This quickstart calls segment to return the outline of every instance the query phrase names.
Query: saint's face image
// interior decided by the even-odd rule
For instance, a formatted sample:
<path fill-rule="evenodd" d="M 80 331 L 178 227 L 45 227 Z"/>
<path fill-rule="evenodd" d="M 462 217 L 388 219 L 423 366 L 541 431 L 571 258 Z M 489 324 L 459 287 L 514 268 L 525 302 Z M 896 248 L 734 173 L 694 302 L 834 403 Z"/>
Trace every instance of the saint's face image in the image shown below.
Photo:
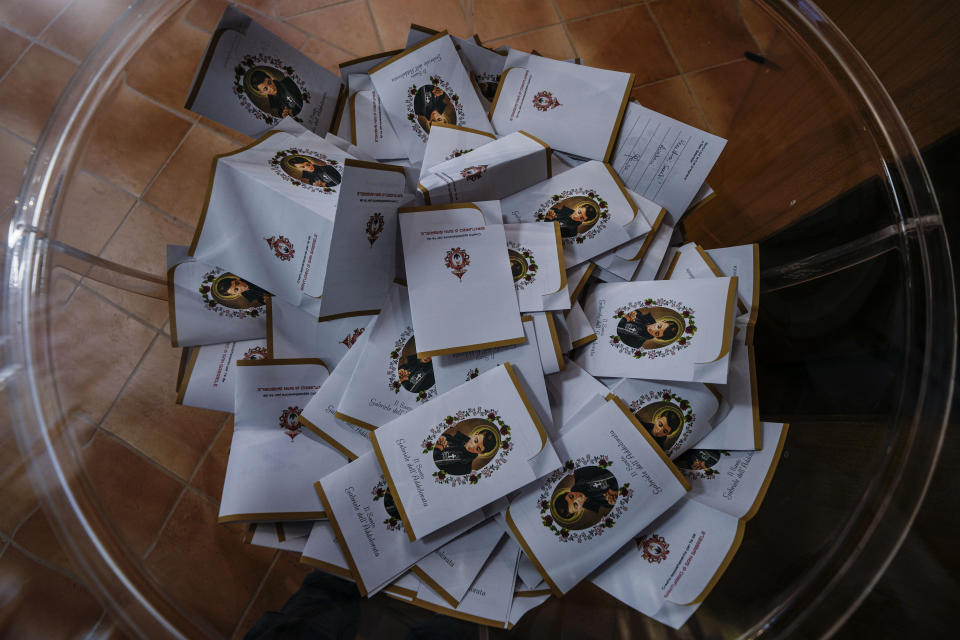
<path fill-rule="evenodd" d="M 257 108 L 269 115 L 279 118 L 297 116 L 303 108 L 303 99 L 302 94 L 294 81 L 279 70 L 268 66 L 257 66 L 250 69 L 245 75 L 243 84 L 246 95 Z"/>
<path fill-rule="evenodd" d="M 545 217 L 547 221 L 558 221 L 562 238 L 572 238 L 587 231 L 594 226 L 599 219 L 600 206 L 593 200 L 580 195 L 561 200 L 553 205 L 546 213 Z"/>
<path fill-rule="evenodd" d="M 435 122 L 453 125 L 457 124 L 456 109 L 450 98 L 440 87 L 431 84 L 421 86 L 415 95 L 413 107 L 416 120 L 423 130 L 429 133 L 431 124 Z"/>
<path fill-rule="evenodd" d="M 489 101 L 492 101 L 495 97 L 498 86 L 499 78 L 494 81 L 482 81 L 478 83 L 481 95 Z"/>
<path fill-rule="evenodd" d="M 606 516 L 615 505 L 619 496 L 619 484 L 613 473 L 606 469 L 591 465 L 579 468 L 562 479 L 554 490 L 550 500 L 551 506 L 551 514 L 557 524 L 570 530 L 579 530 L 593 526 Z"/>
<path fill-rule="evenodd" d="M 633 348 L 655 349 L 669 345 L 682 335 L 685 324 L 682 316 L 675 311 L 666 307 L 641 307 L 625 314 L 620 320 L 617 327 L 617 334 L 624 344 Z"/>
<path fill-rule="evenodd" d="M 508 253 L 514 283 L 518 281 L 527 273 L 528 263 L 525 257 L 517 251 L 509 248 Z"/>
<path fill-rule="evenodd" d="M 673 461 L 679 469 L 695 470 L 702 471 L 711 468 L 720 460 L 721 455 L 720 451 L 703 449 L 690 449 L 679 456 Z"/>
<path fill-rule="evenodd" d="M 658 401 L 647 404 L 633 414 L 664 451 L 669 451 L 682 433 L 685 422 L 683 411 L 676 405 L 670 402 Z"/>
<path fill-rule="evenodd" d="M 285 158 L 279 163 L 283 171 L 298 181 L 311 186 L 332 188 L 340 184 L 342 178 L 340 172 L 326 161 L 307 155 L 294 155 Z"/>
<path fill-rule="evenodd" d="M 211 294 L 213 299 L 222 306 L 234 309 L 246 309 L 265 305 L 265 296 L 269 295 L 266 291 L 249 282 L 230 273 L 223 273 L 215 280 L 211 288 Z"/>
<path fill-rule="evenodd" d="M 438 469 L 450 475 L 466 475 L 483 467 L 493 459 L 500 446 L 500 435 L 497 426 L 485 419 L 473 418 L 456 423 L 439 436 L 434 444 L 433 456 L 434 462 Z"/>
<path fill-rule="evenodd" d="M 412 393 L 416 394 L 429 391 L 435 384 L 435 379 L 431 357 L 417 357 L 415 339 L 413 335 L 407 342 L 403 349 L 398 363 L 397 378 L 403 388 Z"/>

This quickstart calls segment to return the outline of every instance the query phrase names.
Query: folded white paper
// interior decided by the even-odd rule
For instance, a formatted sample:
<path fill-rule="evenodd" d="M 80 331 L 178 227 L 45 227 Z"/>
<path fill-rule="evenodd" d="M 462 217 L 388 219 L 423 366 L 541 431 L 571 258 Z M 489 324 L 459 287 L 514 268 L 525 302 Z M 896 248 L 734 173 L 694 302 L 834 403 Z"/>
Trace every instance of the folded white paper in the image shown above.
<path fill-rule="evenodd" d="M 591 161 L 502 199 L 501 206 L 505 220 L 512 222 L 558 222 L 560 226 L 566 265 L 571 267 L 631 240 L 625 227 L 635 220 L 637 209 L 620 185 L 611 168 L 605 163 Z"/>
<path fill-rule="evenodd" d="M 313 522 L 278 522 L 276 523 L 255 523 L 250 525 L 245 542 L 255 545 L 287 551 L 302 553 L 313 525 Z"/>
<path fill-rule="evenodd" d="M 439 122 L 431 125 L 430 133 L 425 146 L 420 175 L 421 180 L 429 171 L 432 167 L 471 152 L 480 147 L 496 140 L 496 136 L 492 133 Z"/>
<path fill-rule="evenodd" d="M 384 112 L 381 101 L 374 88 L 369 75 L 356 73 L 349 82 L 351 93 L 347 102 L 350 121 L 350 139 L 353 144 L 374 158 L 383 160 L 406 157 L 406 151 L 394 129 Z"/>
<path fill-rule="evenodd" d="M 697 445 L 703 448 L 741 450 L 759 450 L 763 444 L 761 423 L 759 415 L 758 392 L 753 345 L 746 342 L 747 334 L 742 331 L 733 339 L 727 383 L 715 385 L 716 390 L 722 398 L 722 403 L 717 415 L 714 419 L 714 429 Z"/>
<path fill-rule="evenodd" d="M 330 128 L 342 90 L 340 79 L 237 9 L 227 5 L 199 67 L 185 107 L 251 137 L 260 136 L 284 117 L 292 117 L 315 133 L 322 135 Z"/>
<path fill-rule="evenodd" d="M 497 93 L 490 111 L 490 119 L 499 136 L 522 129 L 546 142 L 552 148 L 587 158 L 604 161 L 609 159 L 634 79 L 632 74 L 571 64 L 511 49 L 507 57 Z"/>
<path fill-rule="evenodd" d="M 611 395 L 607 402 L 574 428 L 564 433 L 557 442 L 557 447 L 566 460 L 561 469 L 526 488 L 512 500 L 505 517 L 512 533 L 556 595 L 562 595 L 591 573 L 595 568 L 684 495 L 690 486 L 619 399 Z"/>
<path fill-rule="evenodd" d="M 599 339 L 589 345 L 578 355 L 577 362 L 595 376 L 628 377 L 685 381 L 697 380 L 695 373 L 697 364 L 720 360 L 728 354 L 733 338 L 733 321 L 736 298 L 736 278 L 711 278 L 692 280 L 637 282 L 597 285 L 586 299 L 583 309 L 593 324 Z M 727 372 L 725 368 L 715 374 L 725 383 Z"/>
<path fill-rule="evenodd" d="M 328 521 L 317 521 L 312 524 L 312 528 L 302 551 L 301 562 L 318 568 L 328 573 L 353 580 L 351 572 L 336 537 L 332 524 Z"/>
<path fill-rule="evenodd" d="M 551 312 L 533 312 L 529 314 L 533 318 L 542 368 L 545 374 L 552 374 L 562 370 L 566 366 L 562 353 L 555 317 Z"/>
<path fill-rule="evenodd" d="M 448 209 L 422 208 L 403 208 L 400 223 L 413 326 L 418 336 L 417 345 L 419 357 L 448 354 L 519 343 L 524 339 L 510 268 L 503 225 L 464 222 L 464 216 L 482 216 L 478 208 L 467 202 Z M 455 322 L 451 322 L 451 309 L 458 310 Z"/>
<path fill-rule="evenodd" d="M 335 369 L 376 316 L 372 315 L 354 315 L 318 322 L 314 316 L 297 307 L 277 298 L 270 298 L 267 305 L 268 327 L 270 331 L 268 338 L 269 351 L 272 358 L 297 358 L 301 357 L 320 358 L 331 370 Z"/>
<path fill-rule="evenodd" d="M 434 552 L 422 558 L 413 566 L 412 570 L 428 588 L 452 607 L 456 607 L 463 599 L 504 535 L 502 527 L 493 518 L 488 520 Z"/>
<path fill-rule="evenodd" d="M 315 479 L 345 464 L 348 460 L 308 431 L 303 431 L 298 419 L 301 408 L 327 378 L 328 371 L 321 361 L 299 360 L 253 360 L 239 361 L 235 374 L 236 407 L 233 433 L 219 512 L 219 522 L 255 521 L 312 520 L 324 517 L 323 509 L 311 485 Z"/>
<path fill-rule="evenodd" d="M 439 548 L 479 523 L 483 518 L 482 512 L 478 511 L 446 527 L 435 535 L 413 542 L 408 539 L 395 502 L 374 456 L 367 454 L 325 476 L 316 484 L 316 488 L 352 575 L 362 595 L 369 596 L 387 585 L 421 558 Z"/>
<path fill-rule="evenodd" d="M 555 222 L 552 230 L 549 225 L 532 223 L 510 224 L 503 225 L 506 237 L 509 260 L 520 311 L 525 312 L 570 309 L 570 300 L 559 224 Z"/>
<path fill-rule="evenodd" d="M 510 364 L 504 364 L 493 369 L 381 427 L 371 434 L 371 442 L 398 506 L 408 536 L 413 540 L 423 537 L 535 480 L 539 470 L 559 464 L 545 430 Z M 530 460 L 542 456 L 548 463 L 533 465 Z"/>
<path fill-rule="evenodd" d="M 370 76 L 391 121 L 411 160 L 419 162 L 433 122 L 442 122 L 492 132 L 486 113 L 451 39 L 444 31 L 415 44 L 396 56 L 370 69 Z"/>
<path fill-rule="evenodd" d="M 178 385 L 177 404 L 232 413 L 234 409 L 234 363 L 239 360 L 262 360 L 269 357 L 266 340 L 250 340 L 203 346 L 190 349 L 187 355 L 183 375 Z"/>

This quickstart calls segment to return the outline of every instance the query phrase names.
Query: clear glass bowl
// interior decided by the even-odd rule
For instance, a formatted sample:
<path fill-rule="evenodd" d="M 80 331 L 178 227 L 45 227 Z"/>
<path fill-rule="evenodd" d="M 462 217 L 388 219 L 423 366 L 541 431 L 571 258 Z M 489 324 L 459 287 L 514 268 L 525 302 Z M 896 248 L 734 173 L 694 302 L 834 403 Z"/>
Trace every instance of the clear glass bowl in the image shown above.
<path fill-rule="evenodd" d="M 822 637 L 836 630 L 878 579 L 900 545 L 922 500 L 939 453 L 951 397 L 956 346 L 956 317 L 949 255 L 937 202 L 913 138 L 879 80 L 836 27 L 808 0 L 765 0 L 751 5 L 753 19 L 766 21 L 767 62 L 733 104 L 728 146 L 709 181 L 720 196 L 684 219 L 682 234 L 708 247 L 761 241 L 762 297 L 757 342 L 761 417 L 793 423 L 784 456 L 760 514 L 748 524 L 745 542 L 718 586 L 683 631 L 669 634 L 588 584 L 528 614 L 515 633 L 526 636 L 590 637 L 607 628 L 624 638 L 656 633 L 678 637 Z M 63 240 L 63 230 L 85 224 L 74 210 L 63 206 L 76 186 L 77 170 L 108 92 L 131 61 L 182 3 L 140 0 L 120 18 L 76 73 L 50 118 L 28 168 L 10 230 L 4 264 L 1 383 L 30 476 L 74 565 L 128 629 L 145 636 L 195 637 L 218 634 L 201 605 L 169 590 L 169 576 L 158 576 L 120 534 L 89 477 L 112 462 L 83 456 L 81 445 L 92 426 L 77 419 L 71 405 L 79 382 L 97 380 L 105 358 L 123 358 L 129 335 L 117 334 L 115 352 L 91 355 L 80 339 L 63 340 L 62 302 L 79 278 L 129 305 L 166 299 L 165 274 L 134 269 L 136 242 L 111 260 L 92 255 Z M 126 391 L 150 394 L 149 387 Z"/>

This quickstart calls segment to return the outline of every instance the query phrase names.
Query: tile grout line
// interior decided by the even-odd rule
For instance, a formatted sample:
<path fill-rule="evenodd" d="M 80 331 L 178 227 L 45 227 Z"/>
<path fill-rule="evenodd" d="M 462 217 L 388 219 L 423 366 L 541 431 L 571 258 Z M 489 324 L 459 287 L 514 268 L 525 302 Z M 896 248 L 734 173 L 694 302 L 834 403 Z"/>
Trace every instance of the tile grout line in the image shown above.
<path fill-rule="evenodd" d="M 556 0 L 551 0 L 551 4 L 555 12 L 562 20 L 561 26 L 574 54 L 574 59 L 578 58 L 580 57 L 578 51 L 567 26 L 567 22 L 564 20 L 559 8 Z"/>
<path fill-rule="evenodd" d="M 98 431 L 103 437 L 107 437 L 117 442 L 144 460 L 159 468 L 159 470 L 180 484 L 185 484 L 186 480 L 173 472 L 158 461 L 147 454 L 117 434 L 103 427 L 98 426 Z"/>
<path fill-rule="evenodd" d="M 46 27 L 41 33 L 36 36 L 32 36 L 27 33 L 8 24 L 0 22 L 0 26 L 27 40 L 33 45 L 39 46 L 62 57 L 75 64 L 79 65 L 83 61 L 74 56 L 51 45 L 39 39 L 46 31 Z"/>
<path fill-rule="evenodd" d="M 370 5 L 370 0 L 365 0 L 365 4 L 372 23 L 377 40 L 380 51 L 384 51 L 385 49 L 380 29 L 374 14 Z"/>
<path fill-rule="evenodd" d="M 97 426 L 109 431 L 103 426 L 110 417 L 130 383 L 139 370 L 142 364 L 157 341 L 159 336 L 159 331 L 157 331 L 143 352 L 129 375 L 115 396 L 110 406 L 104 414 Z"/>
<path fill-rule="evenodd" d="M 742 4 L 741 0 L 736 0 L 735 5 L 736 15 L 744 29 L 749 35 L 754 44 L 757 48 L 757 51 L 762 54 L 766 54 L 765 53 L 759 42 L 753 32 L 749 27 L 743 17 L 742 10 Z"/>
<path fill-rule="evenodd" d="M 141 556 L 142 560 L 146 560 L 155 548 L 159 541 L 161 536 L 172 516 L 188 489 L 192 488 L 191 484 L 197 472 L 209 453 L 217 439 L 229 420 L 230 414 L 222 422 L 220 427 L 197 462 L 189 478 L 184 484 L 179 495 L 175 501 L 158 529 L 154 539 Z"/>
<path fill-rule="evenodd" d="M 239 616 L 230 636 L 232 639 L 237 632 L 241 623 L 243 622 L 263 588 L 268 577 L 278 562 L 280 550 L 275 550 L 274 555 L 268 567 L 250 598 L 246 606 Z"/>
<path fill-rule="evenodd" d="M 657 20 L 648 3 L 646 7 L 648 14 L 657 30 L 665 45 L 669 54 L 678 70 L 681 80 L 684 84 L 706 127 L 709 132 L 713 133 L 712 129 L 706 116 L 690 85 L 675 53 L 663 29 Z"/>
<path fill-rule="evenodd" d="M 37 35 L 38 39 L 46 35 L 47 32 L 50 28 L 65 12 L 69 10 L 76 1 L 77 0 L 69 0 L 57 13 Z"/>
<path fill-rule="evenodd" d="M 285 24 L 287 19 L 301 17 L 333 7 L 348 4 L 354 0 L 339 0 L 335 2 L 296 13 L 283 16 L 279 15 L 279 9 L 277 12 L 276 18 Z M 296 28 L 298 28 L 295 25 L 287 25 Z"/>
<path fill-rule="evenodd" d="M 162 329 L 157 328 L 138 316 L 111 300 L 101 293 L 89 287 L 83 280 L 88 279 L 94 282 L 99 282 L 85 275 L 81 275 L 70 272 L 80 278 L 79 280 L 74 280 L 75 287 L 68 298 L 60 307 L 65 307 L 76 293 L 76 290 L 82 288 L 87 292 L 95 296 L 124 315 L 137 322 L 155 333 L 162 333 Z M 103 283 L 99 283 L 105 286 L 110 286 Z"/>
<path fill-rule="evenodd" d="M 199 121 L 199 114 L 195 114 L 195 118 L 191 118 L 182 112 L 161 102 L 154 98 L 129 85 L 126 80 L 126 70 L 124 70 L 122 80 L 120 84 L 126 89 L 133 93 L 138 97 L 176 116 L 181 119 L 194 124 Z"/>

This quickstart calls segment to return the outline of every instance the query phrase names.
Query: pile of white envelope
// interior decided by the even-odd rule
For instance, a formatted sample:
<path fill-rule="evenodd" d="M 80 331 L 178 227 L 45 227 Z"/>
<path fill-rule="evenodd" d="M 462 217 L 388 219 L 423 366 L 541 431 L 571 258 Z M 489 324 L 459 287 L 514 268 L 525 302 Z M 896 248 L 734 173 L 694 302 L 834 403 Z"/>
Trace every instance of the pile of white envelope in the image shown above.
<path fill-rule="evenodd" d="M 704 180 L 726 141 L 629 102 L 633 76 L 507 49 L 500 50 L 413 26 L 407 48 L 341 64 L 341 78 L 325 71 L 242 14 L 228 8 L 197 75 L 188 108 L 257 138 L 253 145 L 216 159 L 204 212 L 190 247 L 169 247 L 170 328 L 174 346 L 183 348 L 177 403 L 236 414 L 219 521 L 249 523 L 247 542 L 300 553 L 302 561 L 354 581 L 363 596 L 383 592 L 425 608 L 488 625 L 511 628 L 525 612 L 587 580 L 656 620 L 678 628 L 695 611 L 728 566 L 771 481 L 787 432 L 786 425 L 759 422 L 752 341 L 758 301 L 756 245 L 705 250 L 694 243 L 669 246 L 678 217 L 713 194 Z"/>

